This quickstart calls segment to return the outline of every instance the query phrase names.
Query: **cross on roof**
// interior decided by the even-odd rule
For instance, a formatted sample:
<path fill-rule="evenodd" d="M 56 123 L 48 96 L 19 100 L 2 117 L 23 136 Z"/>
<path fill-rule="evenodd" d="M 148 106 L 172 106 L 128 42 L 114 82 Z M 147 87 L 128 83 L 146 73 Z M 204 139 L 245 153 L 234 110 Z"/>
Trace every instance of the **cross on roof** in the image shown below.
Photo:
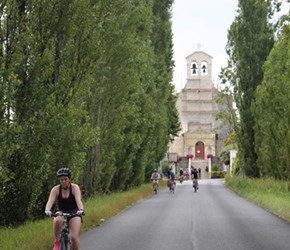
<path fill-rule="evenodd" d="M 200 50 L 201 45 L 199 43 L 197 44 L 198 50 Z"/>

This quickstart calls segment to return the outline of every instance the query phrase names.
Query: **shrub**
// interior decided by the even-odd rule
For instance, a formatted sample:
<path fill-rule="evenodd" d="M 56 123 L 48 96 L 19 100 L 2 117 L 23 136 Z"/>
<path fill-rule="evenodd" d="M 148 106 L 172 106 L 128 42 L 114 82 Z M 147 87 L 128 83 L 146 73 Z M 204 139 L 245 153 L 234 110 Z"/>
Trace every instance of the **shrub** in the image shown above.
<path fill-rule="evenodd" d="M 212 171 L 211 176 L 212 180 L 214 178 L 224 178 L 225 177 L 225 173 L 226 172 L 222 171 L 218 170 L 220 171 Z"/>
<path fill-rule="evenodd" d="M 220 167 L 216 164 L 213 164 L 211 168 L 212 172 L 219 171 L 220 171 Z"/>

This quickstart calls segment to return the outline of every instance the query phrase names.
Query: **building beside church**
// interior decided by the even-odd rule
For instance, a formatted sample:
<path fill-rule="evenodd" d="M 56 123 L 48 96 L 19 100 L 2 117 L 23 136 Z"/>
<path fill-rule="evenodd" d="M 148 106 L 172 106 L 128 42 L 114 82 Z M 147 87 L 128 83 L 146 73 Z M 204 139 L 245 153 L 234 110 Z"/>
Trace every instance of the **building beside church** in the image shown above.
<path fill-rule="evenodd" d="M 186 57 L 186 82 L 184 87 L 178 95 L 177 106 L 182 127 L 180 134 L 169 146 L 168 157 L 170 162 L 178 162 L 177 168 L 181 167 L 185 168 L 191 165 L 202 170 L 202 178 L 208 178 L 208 170 L 211 167 L 212 159 L 218 157 L 222 144 L 224 138 L 220 137 L 220 131 L 217 130 L 218 124 L 215 118 L 215 116 L 219 108 L 217 103 L 215 101 L 218 91 L 212 80 L 212 56 L 202 51 L 195 51 L 195 52 Z"/>

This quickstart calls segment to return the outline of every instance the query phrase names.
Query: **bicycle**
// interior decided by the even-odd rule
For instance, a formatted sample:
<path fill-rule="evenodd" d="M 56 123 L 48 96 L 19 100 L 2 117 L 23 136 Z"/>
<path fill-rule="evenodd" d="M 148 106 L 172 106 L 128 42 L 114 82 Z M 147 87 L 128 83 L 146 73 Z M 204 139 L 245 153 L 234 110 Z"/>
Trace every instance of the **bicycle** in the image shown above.
<path fill-rule="evenodd" d="M 153 189 L 155 193 L 156 194 L 157 194 L 158 186 L 157 182 L 154 182 L 153 185 Z"/>
<path fill-rule="evenodd" d="M 193 179 L 193 184 L 194 192 L 196 192 L 198 188 L 198 184 L 196 179 Z"/>
<path fill-rule="evenodd" d="M 183 175 L 180 175 L 179 180 L 182 185 L 183 179 Z"/>
<path fill-rule="evenodd" d="M 60 233 L 59 240 L 60 245 L 59 246 L 59 250 L 72 250 L 70 238 L 69 231 L 68 219 L 74 216 L 76 216 L 76 213 L 70 213 L 61 212 L 57 212 L 52 214 L 52 216 L 56 217 L 59 216 L 63 216 L 63 222 L 62 229 Z"/>
<path fill-rule="evenodd" d="M 173 180 L 169 180 L 168 187 L 169 187 L 170 193 L 174 193 L 174 187 L 175 189 L 174 181 Z"/>

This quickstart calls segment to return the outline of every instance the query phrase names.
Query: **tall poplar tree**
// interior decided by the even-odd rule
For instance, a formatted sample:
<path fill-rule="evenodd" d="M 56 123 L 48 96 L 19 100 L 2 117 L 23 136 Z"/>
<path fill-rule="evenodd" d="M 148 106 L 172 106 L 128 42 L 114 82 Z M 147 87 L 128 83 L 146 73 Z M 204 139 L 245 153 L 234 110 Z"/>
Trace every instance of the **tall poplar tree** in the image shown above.
<path fill-rule="evenodd" d="M 229 65 L 235 73 L 235 76 L 230 83 L 234 86 L 234 97 L 237 105 L 239 116 L 239 126 L 237 135 L 239 155 L 242 169 L 247 176 L 256 177 L 260 177 L 259 169 L 257 165 L 257 154 L 255 150 L 255 129 L 255 119 L 250 108 L 255 98 L 255 92 L 257 87 L 261 84 L 263 77 L 263 72 L 262 68 L 265 61 L 274 44 L 274 26 L 269 22 L 274 13 L 274 7 L 279 7 L 279 1 L 259 0 L 239 0 L 238 5 L 238 14 L 231 26 L 228 33 L 228 37 L 227 52 L 229 56 Z"/>
<path fill-rule="evenodd" d="M 256 99 L 252 109 L 256 119 L 255 130 L 255 146 L 258 157 L 258 163 L 261 174 L 266 177 L 271 177 L 280 180 L 290 180 L 290 79 L 290 48 L 290 25 L 285 25 L 282 35 L 271 52 L 265 64 L 265 73 L 263 81 L 256 91 Z"/>
<path fill-rule="evenodd" d="M 33 0 L 29 1 L 7 0 L 0 5 L 0 71 L 0 139 L 0 225 L 18 225 L 29 219 L 38 218 L 42 213 L 51 187 L 57 183 L 56 170 L 61 167 L 71 167 L 75 181 L 79 182 L 85 196 L 91 196 L 98 192 L 105 193 L 118 190 L 122 191 L 141 184 L 148 179 L 150 173 L 162 159 L 169 141 L 178 132 L 179 124 L 171 80 L 173 71 L 172 35 L 170 17 L 171 0 L 164 1 L 154 0 L 102 0 L 98 1 L 82 0 Z"/>
<path fill-rule="evenodd" d="M 153 159 L 153 163 L 157 164 L 167 150 L 168 145 L 171 139 L 178 135 L 180 128 L 180 123 L 176 106 L 177 97 L 174 93 L 174 87 L 172 83 L 173 70 L 174 66 L 173 55 L 173 39 L 171 17 L 171 11 L 174 0 L 169 0 L 161 1 L 155 0 L 153 7 L 153 21 L 154 23 L 152 35 L 152 44 L 154 48 L 154 81 L 155 85 L 153 89 L 151 89 L 151 95 L 153 96 L 156 108 L 155 111 L 155 119 L 154 135 L 157 137 L 154 145 L 157 151 Z M 152 172 L 152 167 L 147 170 Z"/>
<path fill-rule="evenodd" d="M 90 129 L 84 121 L 87 113 L 83 112 L 80 90 L 86 92 L 86 78 L 91 64 L 87 45 L 88 27 L 82 26 L 89 22 L 89 14 L 92 9 L 87 0 L 79 1 L 28 1 L 6 0 L 1 7 L 1 88 L 2 92 L 1 107 L 2 111 L 1 122 L 1 140 L 2 145 L 1 156 L 1 165 L 7 174 L 8 178 L 1 182 L 1 192 L 4 198 L 0 200 L 2 212 L 7 217 L 0 223 L 20 224 L 29 218 L 39 217 L 42 213 L 50 188 L 56 182 L 55 173 L 58 168 L 68 166 L 72 168 L 76 179 L 84 162 L 85 147 L 89 144 Z"/>

